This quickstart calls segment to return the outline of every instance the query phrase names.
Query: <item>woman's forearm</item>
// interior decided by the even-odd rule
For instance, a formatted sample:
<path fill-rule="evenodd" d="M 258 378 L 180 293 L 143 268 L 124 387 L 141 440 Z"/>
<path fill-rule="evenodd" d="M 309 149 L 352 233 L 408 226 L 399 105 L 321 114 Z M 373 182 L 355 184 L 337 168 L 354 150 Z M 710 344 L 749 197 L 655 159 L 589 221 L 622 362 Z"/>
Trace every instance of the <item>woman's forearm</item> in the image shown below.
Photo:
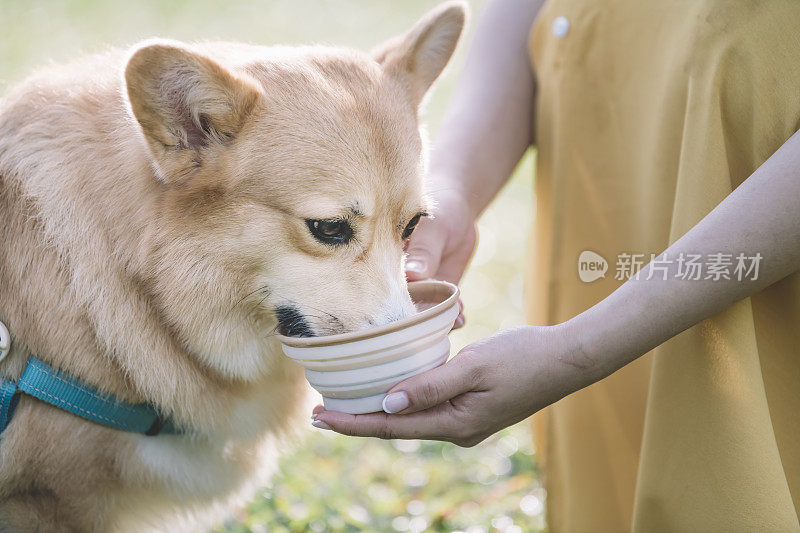
<path fill-rule="evenodd" d="M 528 55 L 528 35 L 542 2 L 526 0 L 494 0 L 487 6 L 478 24 L 462 74 L 435 143 L 430 162 L 431 191 L 436 193 L 437 189 L 449 189 L 463 193 L 475 218 L 482 211 L 506 181 L 531 141 L 533 121 L 534 79 Z"/>
<path fill-rule="evenodd" d="M 598 378 L 608 374 L 691 326 L 800 269 L 800 132 L 798 132 L 708 215 L 639 273 L 601 302 L 566 323 L 565 327 L 576 332 L 582 340 L 577 354 Z M 704 271 L 700 280 L 682 279 L 687 273 L 686 258 L 700 255 L 704 266 L 726 263 L 728 278 Z M 736 270 L 740 253 L 748 270 L 758 262 L 758 273 Z"/>

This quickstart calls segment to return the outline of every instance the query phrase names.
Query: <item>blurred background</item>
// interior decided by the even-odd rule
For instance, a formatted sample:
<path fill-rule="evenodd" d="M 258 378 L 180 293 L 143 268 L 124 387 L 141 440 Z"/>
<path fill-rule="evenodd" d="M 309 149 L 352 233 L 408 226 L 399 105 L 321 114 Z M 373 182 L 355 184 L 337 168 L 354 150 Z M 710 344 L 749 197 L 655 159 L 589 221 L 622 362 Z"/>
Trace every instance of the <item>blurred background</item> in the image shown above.
<path fill-rule="evenodd" d="M 304 439 L 284 453 L 270 485 L 259 490 L 248 505 L 238 510 L 219 531 L 229 532 L 348 531 L 399 531 L 527 532 L 544 530 L 544 493 L 537 479 L 536 456 L 525 421 L 470 449 L 424 441 L 378 441 L 344 437 L 310 427 Z M 420 16 L 440 2 L 433 0 L 269 0 L 233 1 L 211 0 L 58 0 L 46 1 L 0 0 L 0 95 L 38 67 L 115 46 L 127 46 L 141 39 L 157 36 L 186 40 L 231 40 L 265 44 L 331 44 L 369 50 L 383 40 L 407 30 Z M 467 326 L 452 334 L 453 354 L 469 343 L 500 329 L 523 323 L 522 270 L 532 211 L 533 152 L 529 152 L 516 170 L 513 178 L 479 222 L 479 246 L 461 286 L 467 314 Z M 427 106 L 426 121 L 433 139 L 462 65 L 466 45 L 485 1 L 471 0 L 472 15 L 468 32 L 451 66 L 436 86 Z"/>

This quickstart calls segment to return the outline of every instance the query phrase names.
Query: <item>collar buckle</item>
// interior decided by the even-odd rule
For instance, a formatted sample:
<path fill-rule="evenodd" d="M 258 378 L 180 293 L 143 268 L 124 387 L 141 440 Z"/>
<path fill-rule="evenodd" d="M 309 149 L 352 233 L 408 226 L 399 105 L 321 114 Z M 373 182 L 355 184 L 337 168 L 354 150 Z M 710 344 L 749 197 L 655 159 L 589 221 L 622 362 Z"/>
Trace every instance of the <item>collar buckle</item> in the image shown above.
<path fill-rule="evenodd" d="M 10 351 L 12 342 L 11 337 L 9 331 L 5 325 L 1 320 L 0 323 L 0 362 L 7 356 Z"/>

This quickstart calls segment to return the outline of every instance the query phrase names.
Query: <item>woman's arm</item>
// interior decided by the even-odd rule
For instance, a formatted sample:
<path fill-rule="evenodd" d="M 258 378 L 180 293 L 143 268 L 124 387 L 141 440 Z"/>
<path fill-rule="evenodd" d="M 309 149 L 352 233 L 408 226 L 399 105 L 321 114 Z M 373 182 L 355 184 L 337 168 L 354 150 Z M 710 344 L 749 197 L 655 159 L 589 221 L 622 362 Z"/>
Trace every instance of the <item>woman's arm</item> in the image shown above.
<path fill-rule="evenodd" d="M 468 53 L 465 65 L 432 151 L 427 179 L 427 188 L 435 203 L 432 218 L 421 221 L 410 242 L 406 267 L 409 280 L 435 278 L 458 282 L 473 252 L 476 238 L 474 221 L 507 180 L 530 143 L 533 121 L 534 81 L 528 53 L 528 34 L 542 2 L 526 0 L 492 0 L 481 17 Z"/>
<path fill-rule="evenodd" d="M 462 73 L 439 131 L 431 156 L 429 177 L 432 188 L 454 187 L 466 194 L 472 217 L 476 218 L 506 181 L 531 142 L 533 122 L 534 78 L 529 57 L 529 34 L 534 20 L 543 2 L 526 0 L 492 0 L 485 9 L 477 26 Z"/>
<path fill-rule="evenodd" d="M 590 353 L 597 362 L 598 378 L 607 375 L 691 326 L 723 310 L 735 302 L 753 294 L 800 269 L 800 132 L 797 132 L 758 169 L 699 223 L 642 270 L 638 278 L 624 284 L 607 298 L 570 321 L 570 327 L 582 333 L 581 352 Z M 730 279 L 684 281 L 676 276 L 678 265 L 676 260 L 682 254 L 702 254 L 704 258 L 715 253 L 731 259 Z M 752 273 L 741 280 L 733 273 L 739 253 L 746 258 L 760 256 L 758 276 L 752 280 Z M 665 280 L 659 266 L 670 267 Z"/>
<path fill-rule="evenodd" d="M 375 414 L 353 416 L 317 408 L 316 425 L 350 435 L 398 438 L 434 438 L 471 446 L 500 429 L 518 421 L 557 400 L 608 375 L 687 328 L 800 269 L 800 135 L 799 131 L 710 213 L 659 257 L 671 259 L 666 281 L 654 261 L 601 302 L 561 325 L 546 327 L 527 326 L 501 332 L 468 346 L 447 364 L 398 384 L 384 403 L 388 410 L 403 415 Z M 740 280 L 733 274 L 729 280 L 685 280 L 674 276 L 679 255 L 700 254 L 705 257 L 721 253 L 734 259 L 741 253 L 748 257 L 761 256 L 757 278 L 751 273 Z"/>

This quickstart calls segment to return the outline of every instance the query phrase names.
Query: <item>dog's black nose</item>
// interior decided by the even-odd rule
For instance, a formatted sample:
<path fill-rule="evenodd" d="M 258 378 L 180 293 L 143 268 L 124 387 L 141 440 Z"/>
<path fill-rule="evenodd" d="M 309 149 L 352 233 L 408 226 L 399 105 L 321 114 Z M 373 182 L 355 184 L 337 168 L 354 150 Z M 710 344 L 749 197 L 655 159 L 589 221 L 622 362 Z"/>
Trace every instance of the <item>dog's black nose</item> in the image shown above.
<path fill-rule="evenodd" d="M 278 329 L 281 334 L 290 337 L 311 337 L 315 336 L 310 326 L 301 312 L 296 307 L 288 305 L 283 305 L 276 308 L 275 312 L 278 323 Z"/>

